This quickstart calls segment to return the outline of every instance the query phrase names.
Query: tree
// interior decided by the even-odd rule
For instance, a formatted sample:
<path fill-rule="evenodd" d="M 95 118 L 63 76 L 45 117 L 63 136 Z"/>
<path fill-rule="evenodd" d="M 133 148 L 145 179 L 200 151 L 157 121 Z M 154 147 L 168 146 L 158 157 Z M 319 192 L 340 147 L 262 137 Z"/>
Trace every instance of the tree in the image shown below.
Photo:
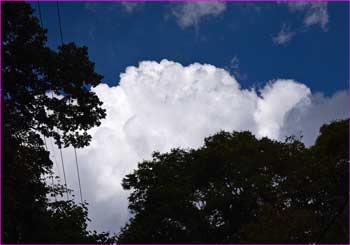
<path fill-rule="evenodd" d="M 76 148 L 87 146 L 92 137 L 86 131 L 100 124 L 101 119 L 105 118 L 105 110 L 101 108 L 102 103 L 89 88 L 101 82 L 102 76 L 94 72 L 94 65 L 89 59 L 86 47 L 78 47 L 73 43 L 61 45 L 56 52 L 46 46 L 46 30 L 41 28 L 37 18 L 32 15 L 33 11 L 30 5 L 26 3 L 1 3 L 2 11 L 2 93 L 1 97 L 2 109 L 2 241 L 7 243 L 66 242 L 106 242 L 109 238 L 107 233 L 98 234 L 86 231 L 87 215 L 87 209 L 85 204 L 78 205 L 70 201 L 62 202 L 51 202 L 47 196 L 51 194 L 62 194 L 65 190 L 65 186 L 50 187 L 43 178 L 52 173 L 52 162 L 49 157 L 49 152 L 45 151 L 42 136 L 54 138 L 56 143 L 59 147 L 67 147 L 72 144 Z"/>
<path fill-rule="evenodd" d="M 349 209 L 348 211 L 349 203 L 349 120 L 337 121 L 327 125 L 323 125 L 320 130 L 320 134 L 316 141 L 315 145 L 310 150 L 314 156 L 318 171 L 313 174 L 313 182 L 316 187 L 317 193 L 314 204 L 320 214 L 321 221 L 324 225 L 321 234 L 318 238 L 317 242 L 328 243 L 349 243 Z"/>
<path fill-rule="evenodd" d="M 187 150 L 175 149 L 166 154 L 154 153 L 152 160 L 140 163 L 135 171 L 124 178 L 122 187 L 132 191 L 129 197 L 129 207 L 134 215 L 118 236 L 118 242 L 123 243 L 306 243 L 319 242 L 321 236 L 329 243 L 348 243 L 348 229 L 339 227 L 348 227 L 348 222 L 345 218 L 345 212 L 338 214 L 338 210 L 344 206 L 348 192 L 348 119 L 323 126 L 315 145 L 308 149 L 300 141 L 292 137 L 287 138 L 285 142 L 274 141 L 267 138 L 257 139 L 249 132 L 221 132 L 205 139 L 204 146 L 196 150 Z M 331 228 L 325 229 L 329 224 Z M 336 220 L 331 223 L 337 215 Z"/>

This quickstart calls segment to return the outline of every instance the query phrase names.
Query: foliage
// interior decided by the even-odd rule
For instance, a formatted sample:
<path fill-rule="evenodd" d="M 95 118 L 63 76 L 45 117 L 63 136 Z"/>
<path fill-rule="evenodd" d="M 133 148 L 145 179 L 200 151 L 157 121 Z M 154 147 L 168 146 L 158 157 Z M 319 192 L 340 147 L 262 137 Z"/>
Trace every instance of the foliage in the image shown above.
<path fill-rule="evenodd" d="M 321 127 L 320 134 L 314 146 L 307 148 L 299 141 L 292 137 L 283 142 L 274 141 L 267 138 L 257 139 L 249 132 L 221 132 L 206 139 L 203 147 L 196 150 L 187 150 L 175 149 L 166 154 L 154 153 L 152 160 L 140 163 L 135 171 L 123 180 L 123 188 L 132 191 L 129 200 L 129 207 L 134 215 L 118 236 L 118 242 L 123 243 L 311 243 L 315 242 L 340 243 L 348 243 L 348 226 L 347 213 L 345 208 L 348 203 L 348 120 L 343 120 Z"/>
<path fill-rule="evenodd" d="M 87 232 L 87 209 L 85 204 L 78 205 L 70 201 L 51 202 L 47 196 L 54 193 L 63 195 L 64 186 L 51 187 L 45 183 L 44 176 L 52 174 L 52 163 L 49 157 L 49 153 L 44 148 L 42 137 L 54 137 L 56 143 L 60 147 L 72 145 L 79 148 L 88 145 L 91 138 L 87 133 L 88 129 L 99 125 L 101 120 L 105 117 L 105 111 L 101 107 L 102 103 L 94 93 L 90 91 L 90 87 L 100 83 L 102 76 L 94 72 L 94 65 L 89 59 L 86 47 L 78 47 L 73 43 L 61 45 L 56 52 L 46 46 L 46 30 L 41 28 L 37 18 L 32 15 L 33 11 L 30 5 L 26 3 L 1 3 L 2 11 L 2 94 L 1 98 L 2 106 L 2 235 L 2 242 L 11 243 L 102 242 L 111 242 L 107 233 Z"/>
<path fill-rule="evenodd" d="M 4 125 L 14 137 L 31 132 L 39 132 L 47 137 L 53 136 L 59 145 L 63 144 L 67 147 L 71 144 L 77 147 L 82 147 L 88 144 L 91 137 L 87 135 L 86 130 L 100 124 L 100 120 L 105 117 L 105 112 L 101 107 L 102 103 L 98 98 L 89 88 L 100 83 L 102 76 L 94 72 L 94 64 L 89 60 L 86 47 L 78 47 L 73 43 L 65 44 L 59 47 L 58 52 L 44 46 L 46 41 L 46 31 L 41 28 L 36 17 L 31 16 L 32 12 L 30 5 L 19 3 L 2 3 L 3 14 L 2 64 L 3 94 L 3 101 Z"/>

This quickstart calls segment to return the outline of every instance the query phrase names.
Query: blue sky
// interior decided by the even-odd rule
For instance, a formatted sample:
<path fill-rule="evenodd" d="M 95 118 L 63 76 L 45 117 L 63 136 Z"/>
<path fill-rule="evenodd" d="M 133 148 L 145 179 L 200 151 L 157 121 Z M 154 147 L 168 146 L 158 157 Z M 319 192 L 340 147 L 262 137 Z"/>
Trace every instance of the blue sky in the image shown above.
<path fill-rule="evenodd" d="M 204 138 L 221 130 L 232 131 L 249 130 L 258 137 L 267 137 L 283 141 L 287 135 L 303 136 L 302 140 L 308 147 L 314 143 L 321 125 L 334 120 L 348 118 L 348 73 L 349 37 L 348 3 L 313 3 L 229 3 L 221 2 L 199 3 L 174 3 L 60 2 L 64 41 L 88 46 L 90 59 L 95 62 L 97 71 L 104 76 L 104 83 L 92 88 L 102 102 L 107 114 L 100 126 L 91 130 L 92 140 L 90 146 L 78 150 L 84 196 L 89 203 L 89 215 L 92 220 L 90 227 L 102 231 L 118 232 L 130 217 L 127 198 L 129 193 L 122 190 L 121 183 L 123 177 L 137 167 L 137 163 L 145 159 L 150 159 L 153 151 L 166 152 L 173 148 L 196 148 L 202 145 Z M 48 45 L 56 49 L 60 42 L 56 3 L 42 3 L 41 8 L 44 27 L 48 29 Z M 68 187 L 76 191 L 76 197 L 79 198 L 73 149 L 64 149 Z M 55 151 L 53 147 L 50 151 L 53 160 Z M 58 176 L 61 170 L 54 169 Z M 37 8 L 37 1 L 31 4 Z"/>
<path fill-rule="evenodd" d="M 262 87 L 268 80 L 280 78 L 292 78 L 307 85 L 313 91 L 320 91 L 328 95 L 338 90 L 347 88 L 349 43 L 348 36 L 348 3 L 328 3 L 327 9 L 328 21 L 325 29 L 319 24 L 306 26 L 304 20 L 308 10 L 305 8 L 294 12 L 287 4 L 265 3 L 227 3 L 225 9 L 220 14 L 203 16 L 196 25 L 184 27 L 179 24 L 174 11 L 178 7 L 176 3 L 158 3 L 154 2 L 142 4 L 130 10 L 120 3 L 108 3 L 60 2 L 60 8 L 62 19 L 64 42 L 74 42 L 80 45 L 86 45 L 89 49 L 90 58 L 96 63 L 96 70 L 105 77 L 103 81 L 111 85 L 117 84 L 119 80 L 119 74 L 124 71 L 127 66 L 135 65 L 144 60 L 152 60 L 159 61 L 165 58 L 186 65 L 196 62 L 207 63 L 229 70 L 239 81 L 243 87 Z M 51 3 L 41 3 L 41 7 L 44 27 L 48 29 L 48 44 L 55 48 L 60 43 L 56 7 L 56 2 Z M 286 43 L 278 45 L 272 40 L 280 31 L 283 25 L 289 28 L 289 31 L 296 34 Z M 33 7 L 37 9 L 37 3 L 32 2 Z"/>

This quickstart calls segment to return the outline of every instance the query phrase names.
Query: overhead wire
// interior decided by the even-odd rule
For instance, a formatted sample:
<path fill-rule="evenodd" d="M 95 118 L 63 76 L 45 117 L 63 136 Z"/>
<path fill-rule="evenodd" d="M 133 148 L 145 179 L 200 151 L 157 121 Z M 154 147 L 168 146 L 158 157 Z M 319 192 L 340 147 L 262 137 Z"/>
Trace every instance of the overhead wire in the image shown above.
<path fill-rule="evenodd" d="M 81 185 L 80 175 L 79 168 L 78 159 L 77 155 L 76 148 L 74 145 L 75 160 L 77 172 L 78 182 L 79 186 L 80 196 L 81 202 L 83 202 L 82 190 Z M 61 43 L 62 46 L 63 44 L 63 35 L 62 28 L 61 15 L 60 10 L 59 3 L 60 2 L 56 1 L 57 14 L 59 27 Z M 63 162 L 63 160 L 61 161 Z M 63 163 L 62 164 L 63 167 Z M 60 150 L 61 152 L 61 149 Z M 62 156 L 62 153 L 61 154 Z"/>
<path fill-rule="evenodd" d="M 43 28 L 42 13 L 41 12 L 40 1 L 37 1 L 38 9 L 39 16 L 40 22 L 41 27 Z"/>
<path fill-rule="evenodd" d="M 64 178 L 65 187 L 66 191 L 67 200 L 69 200 L 69 196 L 67 182 L 66 178 L 65 167 L 63 157 L 61 146 L 59 146 L 60 153 L 62 166 Z"/>
<path fill-rule="evenodd" d="M 80 195 L 81 203 L 83 203 L 83 200 L 82 191 L 80 177 L 78 162 L 77 154 L 76 149 L 74 146 L 75 160 L 76 164 L 77 172 L 79 187 Z"/>
<path fill-rule="evenodd" d="M 63 172 L 64 183 L 67 197 L 67 200 L 69 200 L 69 194 L 67 184 L 67 180 L 66 176 L 64 160 L 61 145 L 59 145 L 58 148 L 60 152 L 61 163 Z M 73 146 L 74 148 L 75 160 L 77 172 L 78 182 L 79 186 L 80 198 L 81 202 L 83 202 L 83 198 L 81 184 L 79 166 L 76 148 L 77 147 Z M 60 9 L 58 0 L 57 2 L 56 0 L 56 6 L 57 14 L 59 29 L 59 33 L 61 44 L 62 46 L 63 44 L 63 35 L 61 17 Z M 43 27 L 42 13 L 41 10 L 40 3 L 41 2 L 37 1 L 39 16 L 41 26 Z M 57 162 L 57 160 L 54 147 L 53 146 L 52 140 L 50 137 L 55 163 L 58 171 L 59 173 L 59 168 Z M 47 146 L 46 139 L 44 139 L 45 143 L 46 149 L 48 149 Z M 53 98 L 53 93 L 51 90 L 51 98 Z M 57 131 L 54 127 L 54 129 L 57 134 Z M 53 177 L 52 180 L 53 182 Z"/>
<path fill-rule="evenodd" d="M 40 25 L 42 29 L 43 27 L 43 21 L 41 9 L 40 2 L 41 1 L 37 1 L 37 6 L 39 15 Z M 52 173 L 50 174 L 52 189 L 54 189 L 54 178 Z M 47 137 L 43 136 L 45 146 L 45 150 L 49 152 L 47 144 L 46 138 Z M 58 167 L 57 162 L 56 156 L 54 154 L 54 159 L 55 159 L 54 163 L 55 163 L 58 170 L 59 171 Z M 57 200 L 55 192 L 54 193 L 54 197 L 56 201 L 57 201 Z M 52 144 L 52 141 L 51 142 Z"/>
<path fill-rule="evenodd" d="M 63 45 L 63 35 L 62 30 L 61 17 L 60 13 L 59 2 L 57 1 L 56 0 L 57 17 L 58 17 L 59 31 L 60 35 L 61 45 Z M 61 159 L 62 167 L 63 171 L 64 179 L 66 190 L 67 200 L 69 200 L 68 186 L 67 185 L 65 169 L 64 164 L 63 156 L 61 146 L 59 146 L 59 148 Z M 53 93 L 51 93 L 52 95 L 53 98 Z"/>
<path fill-rule="evenodd" d="M 61 17 L 60 12 L 59 3 L 60 2 L 56 1 L 57 14 L 58 18 L 59 28 L 60 33 L 61 45 L 63 45 L 63 35 L 62 30 Z"/>
<path fill-rule="evenodd" d="M 348 200 L 348 197 L 344 205 L 332 219 L 331 221 L 324 230 L 321 234 L 317 240 L 317 242 L 321 241 L 324 236 L 328 231 L 338 217 L 344 210 L 347 204 Z M 75 146 L 73 146 L 74 148 L 75 160 L 77 171 L 80 195 L 81 202 L 83 202 L 82 190 L 81 185 L 78 160 Z M 56 1 L 57 14 L 59 27 L 61 45 L 63 45 L 63 36 L 61 18 L 60 10 L 58 1 Z M 66 189 L 67 199 L 68 201 L 69 197 L 67 186 L 66 176 L 65 172 L 63 156 L 61 146 L 59 146 L 60 153 L 63 172 L 65 185 Z M 41 2 L 37 1 L 40 21 L 41 26 L 43 26 L 41 9 L 40 7 L 40 3 Z M 55 162 L 57 166 L 58 171 L 59 169 L 57 164 L 57 160 L 55 154 L 54 153 Z M 45 148 L 48 149 L 47 146 L 45 137 L 44 135 Z M 51 143 L 52 145 L 52 140 Z"/>
<path fill-rule="evenodd" d="M 63 172 L 64 182 L 66 194 L 67 200 L 69 200 L 68 186 L 67 183 L 65 168 L 63 157 L 62 148 L 61 149 L 61 144 L 58 146 L 59 152 L 60 150 L 61 164 Z M 51 91 L 51 99 L 53 99 L 53 91 Z M 58 132 L 56 128 L 54 128 L 55 133 L 59 134 L 58 133 Z"/>

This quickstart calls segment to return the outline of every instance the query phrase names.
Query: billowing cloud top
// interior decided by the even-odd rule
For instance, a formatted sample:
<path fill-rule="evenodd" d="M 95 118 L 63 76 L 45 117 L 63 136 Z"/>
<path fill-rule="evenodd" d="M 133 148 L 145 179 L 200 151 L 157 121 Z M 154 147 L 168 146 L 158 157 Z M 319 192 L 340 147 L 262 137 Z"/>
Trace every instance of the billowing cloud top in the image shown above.
<path fill-rule="evenodd" d="M 293 80 L 276 80 L 268 82 L 266 86 L 258 91 L 254 89 L 243 89 L 233 76 L 224 70 L 208 64 L 194 64 L 186 66 L 165 59 L 160 62 L 146 61 L 140 63 L 138 67 L 130 66 L 121 76 L 119 85 L 111 87 L 103 83 L 93 89 L 102 101 L 107 112 L 107 118 L 103 120 L 101 126 L 90 131 L 93 138 L 90 146 L 78 151 L 84 197 L 90 204 L 90 216 L 93 221 L 92 228 L 117 232 L 130 216 L 127 210 L 127 193 L 121 189 L 121 179 L 136 167 L 138 162 L 150 158 L 153 151 L 165 152 L 175 147 L 196 148 L 203 144 L 204 138 L 221 130 L 249 130 L 259 137 L 266 136 L 275 139 L 283 139 L 287 135 L 298 133 L 304 129 L 308 130 L 304 141 L 311 145 L 317 136 L 318 127 L 329 120 L 347 117 L 347 92 L 340 92 L 329 98 L 318 94 L 314 97 L 308 87 Z M 65 149 L 64 153 L 67 171 L 68 187 L 77 190 L 75 163 L 73 149 Z"/>

